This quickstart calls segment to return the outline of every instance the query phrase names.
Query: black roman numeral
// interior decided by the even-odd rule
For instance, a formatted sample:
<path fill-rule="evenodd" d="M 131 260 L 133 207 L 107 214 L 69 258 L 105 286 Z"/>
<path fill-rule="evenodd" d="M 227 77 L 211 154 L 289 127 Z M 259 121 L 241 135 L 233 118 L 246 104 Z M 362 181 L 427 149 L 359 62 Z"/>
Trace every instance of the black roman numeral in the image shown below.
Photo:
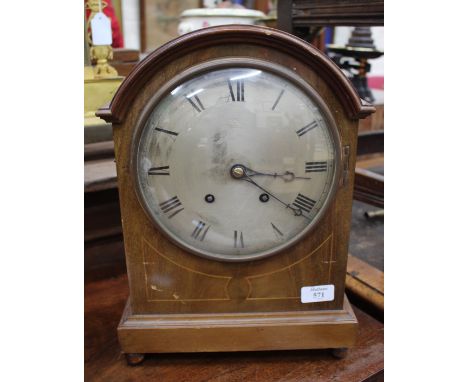
<path fill-rule="evenodd" d="M 191 97 L 186 97 L 186 98 L 188 101 L 194 108 L 197 112 L 200 112 L 205 109 L 201 101 L 198 96 L 199 95 L 195 95 Z"/>
<path fill-rule="evenodd" d="M 306 162 L 305 165 L 305 172 L 322 172 L 327 170 L 327 162 L 325 161 L 320 161 L 316 162 Z"/>
<path fill-rule="evenodd" d="M 176 136 L 178 135 L 178 133 L 171 131 L 156 127 L 155 130 L 165 133 Z"/>
<path fill-rule="evenodd" d="M 274 110 L 279 102 L 285 91 L 286 90 L 282 89 L 274 104 L 275 105 L 273 105 L 271 110 Z"/>
<path fill-rule="evenodd" d="M 244 95 L 244 80 L 239 80 L 235 81 L 236 85 L 236 98 L 235 96 L 231 80 L 228 80 L 228 84 L 232 101 L 236 102 L 237 101 L 245 102 Z"/>
<path fill-rule="evenodd" d="M 169 170 L 169 166 L 163 166 L 159 167 L 154 167 L 149 169 L 148 171 L 148 175 L 170 175 Z"/>
<path fill-rule="evenodd" d="M 243 234 L 242 231 L 238 232 L 239 231 L 234 231 L 234 248 L 244 248 Z"/>
<path fill-rule="evenodd" d="M 295 200 L 292 204 L 297 208 L 307 213 L 311 213 L 310 212 L 316 203 L 317 202 L 299 193 Z"/>
<path fill-rule="evenodd" d="M 206 223 L 199 221 L 196 226 L 191 235 L 195 240 L 198 240 L 203 241 L 207 233 L 211 226 L 206 226 Z"/>
<path fill-rule="evenodd" d="M 175 209 L 176 209 L 176 210 L 169 215 L 168 218 L 172 218 L 173 217 L 184 209 L 183 207 L 179 209 L 176 208 L 180 207 L 182 205 L 180 201 L 177 196 L 175 196 L 162 203 L 159 205 L 162 211 L 166 214 L 167 214 Z"/>
<path fill-rule="evenodd" d="M 296 132 L 296 133 L 299 137 L 305 134 L 309 131 L 310 131 L 318 126 L 318 123 L 315 121 L 314 121 L 310 123 L 297 131 Z"/>

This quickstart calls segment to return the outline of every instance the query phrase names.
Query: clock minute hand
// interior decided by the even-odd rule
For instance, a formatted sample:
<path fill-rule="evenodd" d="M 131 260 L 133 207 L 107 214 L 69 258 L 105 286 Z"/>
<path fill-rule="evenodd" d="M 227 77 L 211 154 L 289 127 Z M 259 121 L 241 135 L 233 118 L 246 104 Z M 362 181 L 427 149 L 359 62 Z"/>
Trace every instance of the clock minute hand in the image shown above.
<path fill-rule="evenodd" d="M 245 168 L 247 172 L 246 171 L 246 176 L 250 177 L 255 176 L 265 176 L 278 177 L 282 179 L 283 181 L 288 182 L 292 181 L 296 179 L 312 179 L 309 177 L 305 177 L 295 176 L 295 174 L 294 173 L 290 171 L 286 171 L 282 174 L 276 173 L 276 172 L 272 174 L 270 173 L 264 173 L 252 170 L 248 168 Z"/>
<path fill-rule="evenodd" d="M 242 165 L 234 165 L 230 171 L 232 177 L 240 180 L 244 180 L 256 186 L 276 200 L 294 212 L 295 216 L 302 216 L 307 219 L 312 220 L 303 214 L 301 209 L 292 207 L 290 204 L 284 202 L 276 196 L 266 189 L 251 179 L 249 175 L 247 175 L 247 171 L 251 170 Z"/>

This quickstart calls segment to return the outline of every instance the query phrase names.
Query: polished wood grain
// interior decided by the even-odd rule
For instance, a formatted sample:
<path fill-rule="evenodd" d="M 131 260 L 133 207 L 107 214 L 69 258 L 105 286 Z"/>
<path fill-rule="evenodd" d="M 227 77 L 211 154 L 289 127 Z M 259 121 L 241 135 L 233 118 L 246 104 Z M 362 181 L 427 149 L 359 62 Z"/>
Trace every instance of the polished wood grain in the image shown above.
<path fill-rule="evenodd" d="M 338 381 L 342 382 L 383 381 L 384 354 L 383 339 L 383 325 L 358 309 L 353 308 L 360 323 L 355 347 L 349 350 L 346 359 L 336 360 L 327 350 L 314 350 L 222 353 L 188 354 L 170 354 L 148 355 L 144 363 L 135 367 L 129 367 L 121 351 L 117 338 L 116 329 L 129 292 L 126 275 L 115 278 L 85 284 L 84 373 L 86 382 L 161 381 L 165 382 L 240 381 L 271 382 L 288 381 L 303 382 L 310 381 L 319 382 Z"/>
<path fill-rule="evenodd" d="M 205 323 L 216 317 L 218 325 L 202 325 L 204 346 L 201 350 L 228 350 L 287 349 L 311 347 L 347 347 L 352 345 L 356 330 L 356 321 L 345 302 L 344 295 L 358 125 L 358 118 L 375 110 L 369 105 L 363 105 L 353 87 L 342 73 L 326 56 L 293 36 L 266 28 L 247 26 L 223 26 L 201 30 L 181 37 L 160 48 L 139 64 L 119 89 L 109 108 L 101 111 L 100 115 L 108 121 L 112 121 L 123 233 L 130 288 L 130 302 L 119 327 L 123 349 L 129 353 L 142 353 L 169 350 L 178 351 L 193 351 L 195 343 L 203 340 L 192 325 L 195 314 Z M 341 185 L 319 224 L 299 242 L 275 255 L 261 260 L 231 263 L 210 260 L 196 256 L 181 249 L 155 227 L 145 213 L 137 197 L 135 176 L 132 164 L 134 138 L 143 124 L 150 100 L 168 81 L 202 62 L 233 57 L 245 59 L 253 58 L 290 68 L 315 90 L 328 107 L 338 128 L 340 149 L 349 154 L 339 166 L 343 168 Z M 300 294 L 302 286 L 333 284 L 335 288 L 335 300 L 308 304 L 301 303 Z M 171 327 L 172 335 L 161 329 L 162 323 L 170 323 L 172 315 L 181 317 L 176 327 Z M 264 314 L 264 322 L 249 323 L 244 315 Z M 299 325 L 296 321 L 302 317 L 310 322 Z M 225 314 L 237 314 L 236 319 L 229 319 Z M 230 336 L 238 340 L 238 347 L 234 346 Z M 278 312 L 285 312 L 288 318 L 278 316 Z M 278 337 L 272 337 L 275 329 Z"/>

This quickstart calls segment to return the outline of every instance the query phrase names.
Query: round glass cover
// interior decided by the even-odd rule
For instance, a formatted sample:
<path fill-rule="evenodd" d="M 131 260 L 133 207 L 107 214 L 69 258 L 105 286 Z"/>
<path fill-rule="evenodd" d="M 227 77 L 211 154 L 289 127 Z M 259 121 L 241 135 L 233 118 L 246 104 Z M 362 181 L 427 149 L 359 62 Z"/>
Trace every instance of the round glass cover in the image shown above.
<path fill-rule="evenodd" d="M 196 254 L 220 260 L 239 261 L 264 257 L 280 251 L 295 242 L 312 227 L 321 215 L 335 186 L 338 146 L 335 129 L 322 104 L 312 91 L 306 92 L 293 80 L 294 74 L 287 75 L 254 67 L 231 67 L 206 70 L 173 88 L 155 102 L 136 142 L 136 173 L 139 198 L 153 222 L 178 245 Z"/>

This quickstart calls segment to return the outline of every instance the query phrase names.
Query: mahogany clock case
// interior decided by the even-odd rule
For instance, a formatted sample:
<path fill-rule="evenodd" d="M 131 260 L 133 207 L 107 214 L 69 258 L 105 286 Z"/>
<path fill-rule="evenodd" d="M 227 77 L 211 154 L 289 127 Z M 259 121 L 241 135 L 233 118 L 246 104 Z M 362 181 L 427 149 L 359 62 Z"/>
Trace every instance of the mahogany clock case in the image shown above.
<path fill-rule="evenodd" d="M 351 213 L 358 120 L 373 112 L 373 106 L 363 104 L 351 84 L 339 69 L 327 57 L 310 45 L 287 33 L 269 28 L 237 25 L 207 28 L 184 35 L 164 45 L 142 61 L 121 85 L 110 105 L 97 113 L 100 117 L 113 124 L 116 163 L 130 294 L 129 302 L 119 327 L 119 337 L 123 351 L 127 353 L 318 348 L 335 348 L 352 346 L 357 331 L 357 322 L 344 293 L 344 289 Z M 271 68 L 283 67 L 297 75 L 306 89 L 322 102 L 322 106 L 330 111 L 329 117 L 336 126 L 336 141 L 341 155 L 336 190 L 319 222 L 297 242 L 272 256 L 243 262 L 218 261 L 197 256 L 181 247 L 161 232 L 148 216 L 138 197 L 132 149 L 139 133 L 138 129 L 161 90 L 170 87 L 184 73 L 190 73 L 191 69 L 216 62 L 229 66 L 230 59 L 234 67 L 242 60 L 244 68 L 259 62 L 272 63 Z M 334 284 L 335 296 L 333 301 L 303 304 L 300 297 L 301 286 Z"/>

